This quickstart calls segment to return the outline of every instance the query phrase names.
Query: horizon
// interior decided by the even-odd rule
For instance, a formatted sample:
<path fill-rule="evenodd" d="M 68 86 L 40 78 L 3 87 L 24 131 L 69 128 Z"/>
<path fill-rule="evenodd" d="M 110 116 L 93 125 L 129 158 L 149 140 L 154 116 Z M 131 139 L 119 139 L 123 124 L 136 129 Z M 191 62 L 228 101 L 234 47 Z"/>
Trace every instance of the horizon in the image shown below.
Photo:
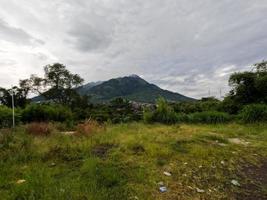
<path fill-rule="evenodd" d="M 19 79 L 26 79 L 32 74 L 43 75 L 43 66 L 58 62 L 63 64 L 72 72 L 81 75 L 85 80 L 85 84 L 90 82 L 105 81 L 113 78 L 136 74 L 147 81 L 164 89 L 197 99 L 202 97 L 211 96 L 219 97 L 220 91 L 224 95 L 229 92 L 228 79 L 233 72 L 249 70 L 251 65 L 266 59 L 267 39 L 266 41 L 267 30 L 263 27 L 267 27 L 267 3 L 260 0 L 251 1 L 245 0 L 215 2 L 211 0 L 200 0 L 192 2 L 181 0 L 172 0 L 167 2 L 146 0 L 140 1 L 122 1 L 108 0 L 90 1 L 82 0 L 52 1 L 30 0 L 25 3 L 7 0 L 2 0 L 0 4 L 2 11 L 0 15 L 0 87 L 9 87 L 18 84 Z"/>

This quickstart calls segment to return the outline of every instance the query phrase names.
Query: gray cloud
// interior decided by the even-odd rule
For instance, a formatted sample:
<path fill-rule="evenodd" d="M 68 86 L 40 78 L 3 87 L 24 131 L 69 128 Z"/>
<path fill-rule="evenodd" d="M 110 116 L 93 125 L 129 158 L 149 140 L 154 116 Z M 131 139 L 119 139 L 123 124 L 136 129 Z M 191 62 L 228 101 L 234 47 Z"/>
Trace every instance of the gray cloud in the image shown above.
<path fill-rule="evenodd" d="M 224 0 L 220 1 L 206 0 L 197 0 L 193 1 L 183 0 L 138 0 L 134 1 L 128 0 L 58 0 L 52 1 L 30 0 L 24 5 L 14 0 L 4 0 L 0 4 L 4 8 L 0 18 L 5 19 L 6 23 L 0 22 L 1 47 L 0 52 L 0 57 L 16 61 L 18 70 L 27 66 L 27 71 L 39 73 L 43 65 L 53 62 L 63 62 L 73 71 L 80 73 L 88 81 L 105 80 L 114 77 L 132 74 L 138 74 L 161 87 L 195 97 L 207 96 L 209 89 L 213 95 L 218 95 L 220 89 L 225 93 L 229 90 L 227 81 L 231 72 L 245 70 L 252 64 L 266 58 L 267 40 L 267 2 L 260 0 Z M 37 48 L 29 49 L 17 49 L 17 45 L 2 44 L 1 40 L 25 45 L 31 43 L 34 39 L 31 35 L 46 42 Z M 17 12 L 10 14 L 13 9 Z M 7 82 L 0 81 L 0 85 Z M 0 72 L 1 77 L 5 72 Z M 9 48 L 7 54 L 5 48 Z"/>
<path fill-rule="evenodd" d="M 103 49 L 108 47 L 112 41 L 112 39 L 111 35 L 108 31 L 96 28 L 88 24 L 76 23 L 69 32 L 69 33 L 74 39 L 73 43 L 74 43 L 77 48 L 81 51 L 87 52 L 88 51 L 94 51 Z"/>
<path fill-rule="evenodd" d="M 6 41 L 21 45 L 25 45 L 40 44 L 44 44 L 44 42 L 42 40 L 36 39 L 30 35 L 25 31 L 23 29 L 14 27 L 10 25 L 6 22 L 4 20 L 0 19 L 0 40 Z"/>

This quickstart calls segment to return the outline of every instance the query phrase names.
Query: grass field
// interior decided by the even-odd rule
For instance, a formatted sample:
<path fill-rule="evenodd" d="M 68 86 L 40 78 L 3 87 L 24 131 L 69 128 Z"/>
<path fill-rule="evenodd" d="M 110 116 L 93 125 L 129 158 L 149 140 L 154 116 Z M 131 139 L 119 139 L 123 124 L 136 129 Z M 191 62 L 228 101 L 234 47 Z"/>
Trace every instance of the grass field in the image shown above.
<path fill-rule="evenodd" d="M 267 199 L 267 124 L 249 125 L 230 124 L 222 125 L 183 125 L 167 126 L 158 124 L 150 125 L 139 123 L 118 125 L 108 125 L 102 128 L 89 137 L 66 135 L 56 132 L 48 136 L 34 136 L 26 134 L 23 127 L 18 128 L 12 132 L 8 130 L 3 130 L 0 139 L 0 199 L 76 199 L 85 199 L 96 200 L 101 199 L 113 200 L 137 199 L 152 200 L 168 199 L 172 200 L 179 199 L 209 199 L 241 199 Z M 165 186 L 167 191 L 163 193 L 159 191 L 160 186 Z"/>

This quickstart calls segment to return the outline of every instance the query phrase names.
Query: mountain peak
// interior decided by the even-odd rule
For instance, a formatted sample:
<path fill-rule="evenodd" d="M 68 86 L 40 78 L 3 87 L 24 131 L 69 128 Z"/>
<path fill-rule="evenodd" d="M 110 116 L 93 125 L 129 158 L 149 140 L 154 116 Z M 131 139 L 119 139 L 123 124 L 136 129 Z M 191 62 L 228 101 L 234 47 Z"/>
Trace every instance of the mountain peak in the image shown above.
<path fill-rule="evenodd" d="M 87 94 L 87 95 L 91 96 L 91 101 L 96 103 L 107 102 L 115 98 L 121 97 L 132 101 L 148 103 L 155 103 L 157 98 L 162 97 L 169 101 L 189 101 L 194 100 L 183 95 L 162 89 L 153 84 L 150 83 L 135 74 L 133 74 L 128 76 L 111 79 L 93 87 L 87 89 L 83 94 Z"/>
<path fill-rule="evenodd" d="M 126 77 L 137 78 L 141 78 L 141 77 L 135 74 L 132 74 Z"/>

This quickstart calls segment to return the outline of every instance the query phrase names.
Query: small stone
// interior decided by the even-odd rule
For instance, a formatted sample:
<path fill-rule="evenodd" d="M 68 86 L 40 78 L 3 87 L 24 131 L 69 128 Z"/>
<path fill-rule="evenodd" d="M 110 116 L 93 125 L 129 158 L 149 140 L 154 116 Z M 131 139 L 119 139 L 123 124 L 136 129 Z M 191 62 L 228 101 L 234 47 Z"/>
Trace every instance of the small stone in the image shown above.
<path fill-rule="evenodd" d="M 171 173 L 169 172 L 164 171 L 166 172 L 162 173 L 166 176 L 171 176 Z"/>
<path fill-rule="evenodd" d="M 22 179 L 19 180 L 15 182 L 18 184 L 21 184 L 26 182 L 26 180 Z"/>
<path fill-rule="evenodd" d="M 184 165 L 187 165 L 189 163 L 185 162 Z"/>
<path fill-rule="evenodd" d="M 225 162 L 223 161 L 219 162 L 223 165 L 225 165 Z"/>
<path fill-rule="evenodd" d="M 66 190 L 62 188 L 61 187 L 60 192 L 64 193 L 65 191 Z"/>
<path fill-rule="evenodd" d="M 164 184 L 161 180 L 158 184 L 160 186 L 164 186 Z"/>
<path fill-rule="evenodd" d="M 164 186 L 163 186 L 159 188 L 160 192 L 162 193 L 167 192 L 167 188 Z"/>
<path fill-rule="evenodd" d="M 236 180 L 232 180 L 231 183 L 236 186 L 240 186 L 239 182 Z"/>
<path fill-rule="evenodd" d="M 194 189 L 190 186 L 186 186 L 190 189 L 192 190 Z"/>
<path fill-rule="evenodd" d="M 202 168 L 204 166 L 200 165 L 199 168 Z"/>
<path fill-rule="evenodd" d="M 49 167 L 53 167 L 56 166 L 56 163 L 52 162 L 49 166 Z"/>
<path fill-rule="evenodd" d="M 205 190 L 197 188 L 196 189 L 198 193 L 204 193 L 205 191 Z"/>

